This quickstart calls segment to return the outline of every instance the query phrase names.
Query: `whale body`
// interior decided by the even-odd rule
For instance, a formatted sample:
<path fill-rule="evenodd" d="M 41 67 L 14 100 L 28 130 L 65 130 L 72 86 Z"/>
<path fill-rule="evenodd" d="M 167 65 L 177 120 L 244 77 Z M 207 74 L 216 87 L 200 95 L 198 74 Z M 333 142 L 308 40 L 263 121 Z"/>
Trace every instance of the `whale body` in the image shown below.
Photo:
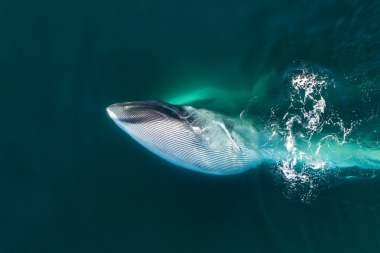
<path fill-rule="evenodd" d="M 143 101 L 141 102 L 128 102 L 111 105 L 106 109 L 109 115 L 117 125 L 143 146 L 152 152 L 175 165 L 188 169 L 205 173 L 219 175 L 229 175 L 243 172 L 258 165 L 267 159 L 259 146 L 262 141 L 260 134 L 252 127 L 250 123 L 243 120 L 238 123 L 232 119 L 206 110 L 199 110 L 189 106 L 178 106 L 158 101 Z"/>
<path fill-rule="evenodd" d="M 330 140 L 325 137 L 315 144 L 303 141 L 296 143 L 298 134 L 294 136 L 286 133 L 281 135 L 281 131 L 258 130 L 252 121 L 242 118 L 233 118 L 204 109 L 197 109 L 191 106 L 179 105 L 174 105 L 158 101 L 141 101 L 115 104 L 108 107 L 107 112 L 116 124 L 144 147 L 171 163 L 180 167 L 209 174 L 220 175 L 228 175 L 240 173 L 257 166 L 262 163 L 274 163 L 283 168 L 309 167 L 313 169 L 359 167 L 361 168 L 380 169 L 380 151 L 376 148 L 367 148 L 355 142 L 349 142 L 341 143 L 332 138 Z"/>

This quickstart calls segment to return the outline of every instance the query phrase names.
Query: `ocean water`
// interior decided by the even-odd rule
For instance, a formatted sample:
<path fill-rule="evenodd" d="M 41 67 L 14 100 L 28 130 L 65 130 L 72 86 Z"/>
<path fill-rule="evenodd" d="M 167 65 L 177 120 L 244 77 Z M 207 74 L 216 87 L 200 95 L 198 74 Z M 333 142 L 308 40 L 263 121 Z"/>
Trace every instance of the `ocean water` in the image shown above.
<path fill-rule="evenodd" d="M 0 252 L 294 252 L 380 252 L 380 168 L 365 166 L 378 160 L 380 133 L 380 1 L 109 1 L 0 1 L 0 102 L 2 110 L 0 132 Z M 285 143 L 286 157 L 274 164 L 265 164 L 241 174 L 230 176 L 213 176 L 181 169 L 150 153 L 116 127 L 105 111 L 106 107 L 117 102 L 147 100 L 153 99 L 176 103 L 190 103 L 229 115 L 252 119 L 256 127 L 264 131 L 276 131 Z M 352 144 L 352 159 L 363 165 L 339 169 L 331 165 L 329 159 L 295 167 L 293 160 L 304 161 L 302 145 L 312 153 L 330 146 Z"/>

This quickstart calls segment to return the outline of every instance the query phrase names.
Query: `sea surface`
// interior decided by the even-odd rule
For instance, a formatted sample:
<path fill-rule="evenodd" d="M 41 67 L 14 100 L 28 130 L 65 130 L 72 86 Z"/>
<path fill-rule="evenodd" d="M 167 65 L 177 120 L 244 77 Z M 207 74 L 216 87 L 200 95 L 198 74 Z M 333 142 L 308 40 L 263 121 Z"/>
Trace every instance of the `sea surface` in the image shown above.
<path fill-rule="evenodd" d="M 189 253 L 297 252 L 380 252 L 380 168 L 337 168 L 324 161 L 299 167 L 293 165 L 294 159 L 303 160 L 299 147 L 306 143 L 315 151 L 321 146 L 349 143 L 356 145 L 351 158 L 364 161 L 361 157 L 370 154 L 376 161 L 380 147 L 380 1 L 214 1 L 210 0 L 176 1 L 60 0 L 52 1 L 0 0 L 0 199 L 0 252 L 137 252 Z M 258 129 L 277 131 L 291 148 L 286 147 L 288 156 L 274 164 L 265 164 L 234 176 L 214 176 L 186 170 L 173 165 L 148 151 L 119 129 L 107 115 L 105 108 L 114 102 L 160 100 L 179 103 L 190 103 L 232 116 L 250 118 Z"/>

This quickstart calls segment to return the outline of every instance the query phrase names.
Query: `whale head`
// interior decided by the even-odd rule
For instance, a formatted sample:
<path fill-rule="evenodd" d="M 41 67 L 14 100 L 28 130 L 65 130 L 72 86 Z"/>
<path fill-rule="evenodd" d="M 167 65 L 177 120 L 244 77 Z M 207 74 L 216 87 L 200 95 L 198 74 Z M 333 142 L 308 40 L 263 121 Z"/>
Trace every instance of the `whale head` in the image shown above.
<path fill-rule="evenodd" d="M 164 159 L 178 166 L 188 169 L 210 174 L 225 175 L 240 173 L 254 166 L 260 162 L 260 157 L 258 152 L 252 148 L 248 148 L 241 140 L 241 136 L 237 132 L 233 131 L 230 125 L 225 121 L 209 111 L 203 110 L 198 110 L 190 106 L 178 106 L 158 101 L 142 101 L 138 102 L 130 102 L 115 104 L 108 107 L 107 112 L 114 122 L 134 139 L 146 148 Z"/>

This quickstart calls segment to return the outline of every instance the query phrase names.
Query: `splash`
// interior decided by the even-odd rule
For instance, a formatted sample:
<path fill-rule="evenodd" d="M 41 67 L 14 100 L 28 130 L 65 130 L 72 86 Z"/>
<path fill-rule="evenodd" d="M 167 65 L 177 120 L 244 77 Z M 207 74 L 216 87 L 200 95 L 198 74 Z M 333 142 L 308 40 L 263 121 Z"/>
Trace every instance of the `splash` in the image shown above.
<path fill-rule="evenodd" d="M 320 68 L 314 69 L 303 63 L 300 69 L 291 70 L 285 75 L 284 82 L 283 96 L 281 105 L 272 108 L 270 117 L 262 131 L 269 131 L 268 140 L 272 140 L 273 136 L 277 136 L 279 145 L 283 145 L 283 150 L 277 150 L 272 152 L 283 152 L 283 158 L 277 161 L 273 169 L 285 185 L 284 195 L 289 198 L 298 198 L 305 202 L 309 202 L 315 199 L 321 190 L 328 188 L 339 176 L 350 177 L 346 169 L 344 173 L 336 166 L 351 167 L 360 166 L 372 168 L 371 162 L 378 162 L 379 152 L 377 146 L 366 148 L 353 132 L 367 119 L 363 118 L 350 119 L 339 115 L 344 108 L 340 108 L 332 100 L 336 99 L 333 94 L 343 95 L 342 90 L 338 89 L 335 81 L 328 72 Z M 376 170 L 368 170 L 364 173 L 359 174 L 373 176 Z M 357 175 L 357 170 L 347 169 Z M 367 154 L 372 152 L 372 156 Z"/>

